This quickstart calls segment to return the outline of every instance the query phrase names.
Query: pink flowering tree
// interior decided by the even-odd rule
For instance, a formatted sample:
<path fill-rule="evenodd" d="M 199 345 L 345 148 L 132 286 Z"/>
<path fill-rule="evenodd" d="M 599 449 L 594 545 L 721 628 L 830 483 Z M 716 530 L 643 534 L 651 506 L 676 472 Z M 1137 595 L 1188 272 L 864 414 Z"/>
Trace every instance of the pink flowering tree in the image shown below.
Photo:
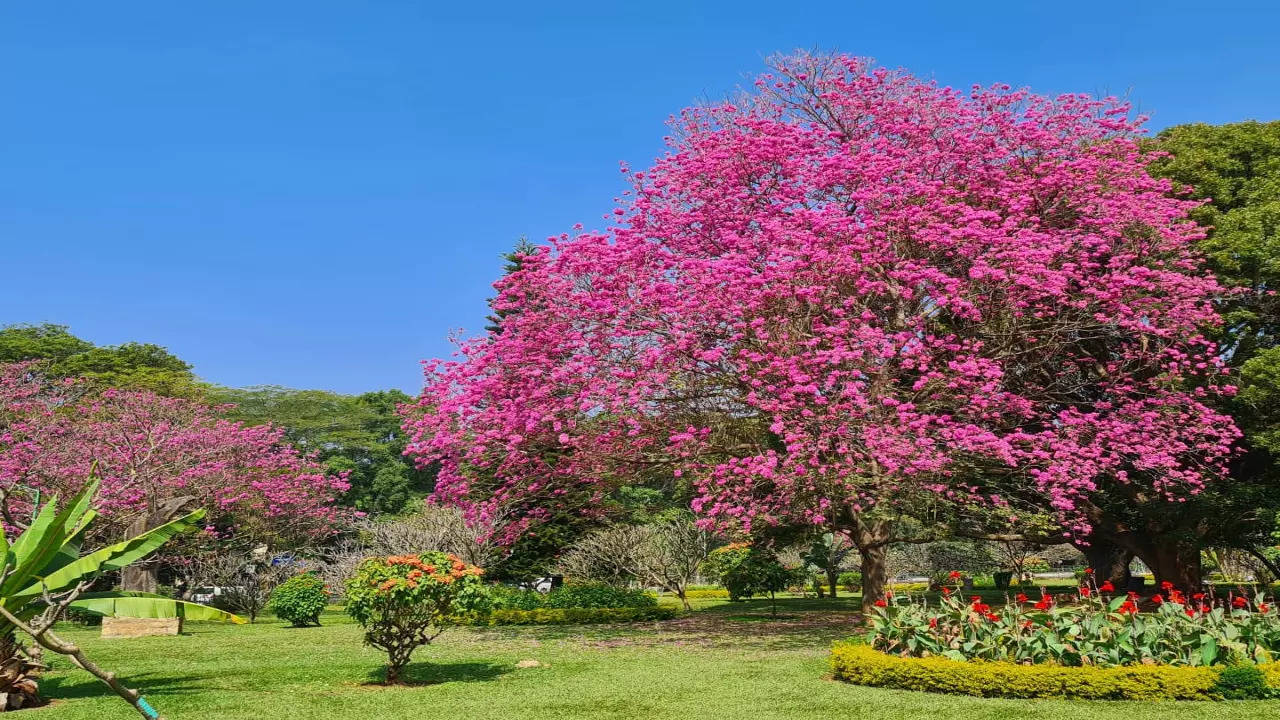
<path fill-rule="evenodd" d="M 213 408 L 184 399 L 163 397 L 147 392 L 104 391 L 75 398 L 60 387 L 40 386 L 32 381 L 31 366 L 10 366 L 0 373 L 0 387 L 5 394 L 4 431 L 0 438 L 0 487 L 6 494 L 6 512 L 25 512 L 31 490 L 70 496 L 95 472 L 102 480 L 96 503 L 109 536 L 144 532 L 198 506 L 208 510 L 207 539 L 279 546 L 302 543 L 330 535 L 342 517 L 333 502 L 348 484 L 283 441 L 281 429 L 265 426 L 248 427 L 220 418 Z M 155 590 L 155 567 L 143 566 L 125 577 L 125 589 Z"/>
<path fill-rule="evenodd" d="M 1203 232 L 1185 217 L 1195 203 L 1169 196 L 1169 184 L 1149 177 L 1135 139 L 1141 124 L 1118 102 L 1071 94 L 1052 99 L 999 87 L 962 93 L 854 58 L 799 55 L 777 60 L 750 93 L 731 103 L 687 110 L 676 119 L 668 153 L 647 172 L 624 171 L 633 181 L 607 232 L 559 236 L 497 284 L 498 331 L 461 343 L 456 360 L 429 362 L 420 410 L 406 417 L 411 455 L 442 464 L 435 496 L 480 516 L 517 502 L 530 509 L 509 531 L 521 533 L 568 498 L 598 498 L 614 485 L 656 475 L 691 483 L 703 522 L 742 532 L 796 522 L 848 533 L 862 554 L 865 603 L 883 592 L 885 547 L 895 540 L 894 516 L 926 500 L 1001 506 L 1000 486 L 1042 498 L 1073 538 L 1089 535 L 1088 498 L 1108 483 L 1139 487 L 1151 501 L 1177 502 L 1219 477 L 1237 431 L 1203 401 L 1219 388 L 1220 365 L 1199 328 L 1218 322 L 1210 300 L 1220 290 L 1190 249 Z"/>

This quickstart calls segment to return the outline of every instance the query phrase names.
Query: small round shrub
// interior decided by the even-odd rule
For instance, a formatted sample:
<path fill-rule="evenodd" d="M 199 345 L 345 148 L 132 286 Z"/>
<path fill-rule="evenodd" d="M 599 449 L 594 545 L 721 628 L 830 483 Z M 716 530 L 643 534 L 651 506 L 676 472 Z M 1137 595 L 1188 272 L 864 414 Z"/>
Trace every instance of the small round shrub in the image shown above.
<path fill-rule="evenodd" d="M 421 554 L 368 558 L 346 582 L 347 611 L 365 630 L 364 642 L 387 653 L 388 657 L 385 680 L 388 685 L 401 683 L 403 670 L 418 647 L 430 644 L 447 626 L 474 621 L 488 612 L 489 593 L 481 580 L 482 569 L 466 564 L 455 555 L 436 552 L 426 552 Z"/>
<path fill-rule="evenodd" d="M 328 594 L 322 579 L 311 573 L 301 573 L 288 579 L 275 588 L 269 599 L 269 607 L 280 619 L 288 622 L 294 627 L 320 626 L 319 617 L 327 605 Z"/>
<path fill-rule="evenodd" d="M 1246 663 L 1241 663 L 1224 667 L 1219 675 L 1213 690 L 1226 700 L 1238 700 L 1265 699 L 1272 696 L 1275 691 L 1268 687 L 1265 675 L 1257 665 Z"/>
<path fill-rule="evenodd" d="M 860 572 L 852 571 L 841 572 L 838 576 L 838 584 L 847 592 L 853 593 L 860 592 L 862 584 L 862 577 Z"/>

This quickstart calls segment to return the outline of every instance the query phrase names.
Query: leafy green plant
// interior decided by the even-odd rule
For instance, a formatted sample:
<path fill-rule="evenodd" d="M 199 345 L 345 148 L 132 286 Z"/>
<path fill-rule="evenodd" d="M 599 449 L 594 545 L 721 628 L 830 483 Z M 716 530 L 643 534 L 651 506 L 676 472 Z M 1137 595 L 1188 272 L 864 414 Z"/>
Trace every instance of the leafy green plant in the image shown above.
<path fill-rule="evenodd" d="M 937 606 L 909 595 L 895 595 L 876 602 L 868 620 L 870 645 L 887 653 L 917 657 L 942 656 L 957 660 L 978 660 L 1036 664 L 1116 666 L 1142 663 L 1164 665 L 1221 665 L 1236 657 L 1255 663 L 1270 662 L 1280 653 L 1280 618 L 1263 595 L 1231 595 L 1223 603 L 1202 592 L 1188 596 L 1167 584 L 1148 602 L 1153 612 L 1139 613 L 1139 595 L 1117 593 L 1108 582 L 1098 586 L 1088 582 L 1069 594 L 1032 599 L 1020 593 L 1001 608 L 993 608 L 976 595 L 964 601 L 957 585 L 944 587 L 942 599 Z"/>
<path fill-rule="evenodd" d="M 549 608 L 640 608 L 657 606 L 657 598 L 652 594 L 640 589 L 621 588 L 601 583 L 585 583 L 581 584 L 566 584 L 547 593 L 544 605 Z"/>
<path fill-rule="evenodd" d="M 139 691 L 125 687 L 113 673 L 106 672 L 90 661 L 78 647 L 60 640 L 51 629 L 68 614 L 145 618 L 183 617 L 192 620 L 218 620 L 242 623 L 235 615 L 210 607 L 146 593 L 118 591 L 87 591 L 103 574 L 120 570 L 149 557 L 176 535 L 194 529 L 205 513 L 201 509 L 124 541 L 82 555 L 82 542 L 97 513 L 89 506 L 99 484 L 93 479 L 73 498 L 59 509 L 57 498 L 45 504 L 11 544 L 0 525 L 0 668 L 0 695 L 7 710 L 39 704 L 38 686 L 31 674 L 41 666 L 31 661 L 17 637 L 20 630 L 43 648 L 71 657 L 74 663 L 99 678 L 147 718 Z"/>
<path fill-rule="evenodd" d="M 457 624 L 462 618 L 482 616 L 488 608 L 488 593 L 480 578 L 483 572 L 480 568 L 467 565 L 455 555 L 436 552 L 426 552 L 422 554 L 367 558 L 346 584 L 347 611 L 365 630 L 365 643 L 387 652 L 386 684 L 401 684 L 403 670 L 418 647 L 429 644 L 449 625 Z"/>
<path fill-rule="evenodd" d="M 756 595 L 769 595 L 772 599 L 777 592 L 786 589 L 797 577 L 797 571 L 786 568 L 772 551 L 745 543 L 732 543 L 711 552 L 702 567 L 704 573 L 717 579 L 728 590 L 731 601 L 736 601 Z M 772 611 L 776 616 L 776 600 Z"/>
<path fill-rule="evenodd" d="M 309 572 L 304 572 L 293 576 L 276 587 L 270 595 L 269 607 L 280 619 L 290 623 L 294 627 L 320 626 L 319 617 L 327 605 L 328 593 L 323 580 L 316 575 Z"/>
<path fill-rule="evenodd" d="M 538 625 L 607 624 L 667 620 L 678 614 L 675 608 L 664 606 L 654 607 L 587 608 L 540 608 L 529 610 L 507 609 L 495 609 L 486 614 L 472 616 L 459 619 L 459 624 L 471 624 L 501 626 L 508 625 Z"/>

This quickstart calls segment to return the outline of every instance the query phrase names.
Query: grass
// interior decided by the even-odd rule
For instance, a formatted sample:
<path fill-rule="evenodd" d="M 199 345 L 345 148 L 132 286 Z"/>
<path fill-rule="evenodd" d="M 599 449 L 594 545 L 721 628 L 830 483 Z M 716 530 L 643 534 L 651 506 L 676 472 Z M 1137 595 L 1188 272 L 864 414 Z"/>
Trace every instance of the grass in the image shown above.
<path fill-rule="evenodd" d="M 102 641 L 95 629 L 68 628 L 64 634 L 146 696 L 168 720 L 315 720 L 346 717 L 374 720 L 422 719 L 549 720 L 688 720 L 692 718 L 808 719 L 819 717 L 887 720 L 949 716 L 971 719 L 1081 719 L 1114 716 L 1132 720 L 1273 718 L 1280 714 L 1280 702 L 1148 703 L 989 700 L 863 688 L 826 679 L 826 653 L 832 641 L 855 633 L 854 599 L 779 599 L 780 618 L 770 618 L 767 599 L 730 604 L 716 599 L 695 601 L 695 612 L 667 622 L 637 626 L 469 628 L 450 630 L 433 646 L 419 651 L 408 675 L 417 687 L 380 687 L 380 655 L 360 645 L 360 629 L 335 612 L 326 613 L 323 628 L 291 629 L 272 621 L 244 627 L 192 623 L 186 636 Z M 38 720 L 107 720 L 139 717 L 93 678 L 55 656 L 55 669 L 43 678 L 42 691 L 57 703 L 29 713 Z M 521 660 L 538 660 L 540 667 L 517 668 Z"/>

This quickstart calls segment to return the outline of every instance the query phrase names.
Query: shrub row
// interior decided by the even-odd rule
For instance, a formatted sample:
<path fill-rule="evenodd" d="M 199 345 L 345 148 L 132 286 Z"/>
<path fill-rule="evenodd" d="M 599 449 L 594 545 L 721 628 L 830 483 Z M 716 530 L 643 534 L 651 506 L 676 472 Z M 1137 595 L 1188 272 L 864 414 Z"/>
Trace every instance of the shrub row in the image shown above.
<path fill-rule="evenodd" d="M 640 589 L 620 588 L 601 583 L 586 583 L 582 584 L 568 584 L 545 593 L 499 586 L 491 588 L 492 605 L 495 609 L 528 611 L 540 609 L 621 608 L 649 608 L 657 605 L 657 596 Z"/>
<path fill-rule="evenodd" d="M 1210 700 L 1265 696 L 1280 688 L 1280 663 L 1236 666 L 1196 666 L 1136 665 L 1115 667 L 1040 665 L 1022 665 L 1000 662 L 958 661 L 940 657 L 917 658 L 888 655 L 861 644 L 839 643 L 832 649 L 831 664 L 834 678 L 865 686 L 977 696 L 1027 699 L 1034 698 L 1062 698 L 1104 700 Z M 1247 695 L 1238 694 L 1237 688 L 1244 684 L 1234 675 L 1249 673 L 1259 681 Z"/>
<path fill-rule="evenodd" d="M 728 590 L 721 588 L 713 589 L 698 589 L 686 590 L 686 599 L 729 598 L 729 594 Z"/>
<path fill-rule="evenodd" d="M 625 607 L 621 608 L 541 608 L 530 610 L 508 609 L 495 609 L 487 615 L 471 619 L 467 624 L 500 626 L 513 625 L 553 625 L 625 623 L 664 620 L 670 619 L 676 615 L 676 609 L 668 607 Z"/>

